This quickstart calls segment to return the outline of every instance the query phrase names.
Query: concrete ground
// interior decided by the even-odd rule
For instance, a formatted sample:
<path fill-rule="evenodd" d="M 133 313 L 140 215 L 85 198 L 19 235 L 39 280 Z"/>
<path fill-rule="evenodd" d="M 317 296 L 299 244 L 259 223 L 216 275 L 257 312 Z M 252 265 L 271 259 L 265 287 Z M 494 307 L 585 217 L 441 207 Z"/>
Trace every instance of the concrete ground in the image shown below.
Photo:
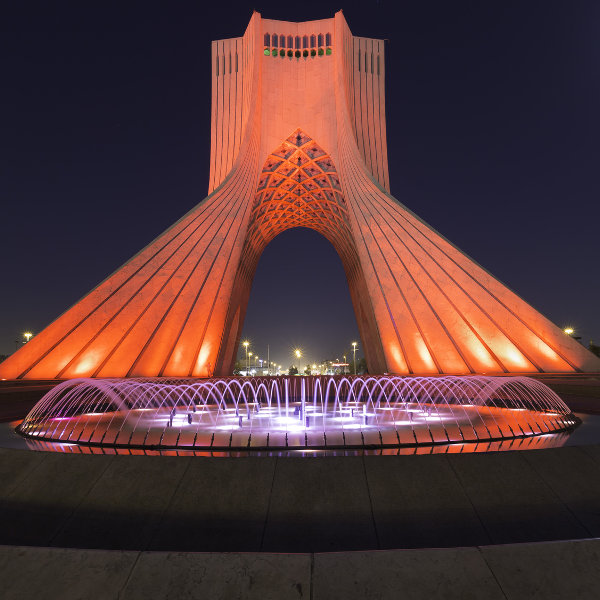
<path fill-rule="evenodd" d="M 0 572 L 2 576 L 2 598 L 8 600 L 30 598 L 150 600 L 159 599 L 205 598 L 213 600 L 253 599 L 260 600 L 310 599 L 314 600 L 387 599 L 514 600 L 597 599 L 600 582 L 600 540 L 463 548 L 315 554 L 141 552 L 25 547 L 0 547 Z"/>
<path fill-rule="evenodd" d="M 407 456 L 374 456 L 295 458 L 258 457 L 209 459 L 193 457 L 79 455 L 0 449 L 0 579 L 3 598 L 289 598 L 598 598 L 600 577 L 600 503 L 600 445 L 516 452 Z M 578 394 L 591 403 L 594 395 Z"/>

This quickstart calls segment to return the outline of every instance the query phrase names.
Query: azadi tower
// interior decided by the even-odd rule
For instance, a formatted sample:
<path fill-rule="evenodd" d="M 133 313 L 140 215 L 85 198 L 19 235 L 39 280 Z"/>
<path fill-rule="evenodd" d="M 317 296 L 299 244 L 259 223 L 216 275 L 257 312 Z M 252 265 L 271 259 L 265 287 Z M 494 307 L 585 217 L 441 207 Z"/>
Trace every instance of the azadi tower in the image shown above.
<path fill-rule="evenodd" d="M 266 20 L 254 12 L 244 36 L 212 42 L 212 118 L 209 196 L 0 365 L 0 378 L 43 378 L 228 375 L 232 372 L 254 273 L 263 249 L 281 232 L 296 226 L 310 227 L 325 236 L 337 250 L 344 267 L 370 373 L 424 374 L 519 373 L 600 371 L 600 360 L 564 333 L 389 194 L 384 87 L 384 42 L 352 35 L 341 11 L 334 18 L 300 23 Z"/>

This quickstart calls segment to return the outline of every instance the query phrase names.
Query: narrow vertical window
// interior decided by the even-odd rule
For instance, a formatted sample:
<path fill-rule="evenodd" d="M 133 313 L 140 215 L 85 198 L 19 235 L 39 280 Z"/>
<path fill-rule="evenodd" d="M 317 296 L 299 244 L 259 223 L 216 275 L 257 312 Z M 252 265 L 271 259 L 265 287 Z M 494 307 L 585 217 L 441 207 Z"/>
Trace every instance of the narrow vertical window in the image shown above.
<path fill-rule="evenodd" d="M 264 46 L 270 46 L 270 34 L 266 33 L 264 35 Z"/>
<path fill-rule="evenodd" d="M 216 59 L 216 76 L 218 77 L 220 75 L 219 66 L 219 57 L 217 54 Z"/>
<path fill-rule="evenodd" d="M 304 49 L 308 48 L 308 36 L 304 35 L 302 39 L 302 46 Z"/>
<path fill-rule="evenodd" d="M 281 48 L 286 48 L 286 39 L 284 35 L 283 34 L 280 38 L 280 44 Z"/>
<path fill-rule="evenodd" d="M 293 38 L 291 35 L 287 37 L 287 45 L 288 49 L 292 49 L 293 47 Z"/>
<path fill-rule="evenodd" d="M 232 71 L 232 56 L 230 52 L 229 54 L 229 71 L 230 75 Z"/>
<path fill-rule="evenodd" d="M 235 58 L 235 72 L 238 73 L 238 54 L 236 51 Z"/>
<path fill-rule="evenodd" d="M 360 74 L 361 70 L 361 52 L 359 48 L 358 50 L 358 71 Z"/>
<path fill-rule="evenodd" d="M 312 48 L 316 48 L 316 37 L 314 34 L 310 36 L 310 47 Z"/>
<path fill-rule="evenodd" d="M 326 35 L 326 44 L 327 46 L 331 46 L 331 35 L 332 34 L 328 33 Z"/>
<path fill-rule="evenodd" d="M 278 36 L 277 34 L 273 34 L 272 39 L 272 45 L 275 47 L 279 46 L 278 45 Z"/>
<path fill-rule="evenodd" d="M 377 55 L 377 74 L 379 77 L 380 73 L 380 57 L 381 56 Z"/>
<path fill-rule="evenodd" d="M 301 45 L 300 44 L 300 38 L 301 37 L 297 36 L 295 38 L 295 47 L 296 49 L 300 49 Z"/>
<path fill-rule="evenodd" d="M 323 46 L 323 39 L 324 39 L 322 34 L 318 34 L 318 45 L 319 47 Z"/>
<path fill-rule="evenodd" d="M 364 57 L 364 72 L 367 73 L 367 53 L 365 50 Z"/>

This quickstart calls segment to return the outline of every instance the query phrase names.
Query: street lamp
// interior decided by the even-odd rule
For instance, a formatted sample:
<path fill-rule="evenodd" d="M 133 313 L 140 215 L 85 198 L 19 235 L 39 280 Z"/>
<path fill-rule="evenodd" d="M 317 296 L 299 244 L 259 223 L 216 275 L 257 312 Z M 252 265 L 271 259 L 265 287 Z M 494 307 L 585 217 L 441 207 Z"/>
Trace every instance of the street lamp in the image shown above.
<path fill-rule="evenodd" d="M 356 375 L 356 352 L 357 342 L 352 342 L 353 350 L 353 355 L 354 371 L 354 375 Z"/>
<path fill-rule="evenodd" d="M 30 332 L 26 332 L 22 335 L 26 338 L 26 342 L 29 342 L 31 337 L 34 335 Z"/>
<path fill-rule="evenodd" d="M 581 336 L 576 336 L 574 335 L 575 331 L 573 327 L 567 327 L 563 329 L 564 333 L 576 340 L 578 341 L 581 340 Z"/>
<path fill-rule="evenodd" d="M 249 369 L 248 355 L 248 351 L 249 341 L 248 342 L 247 340 L 243 342 L 243 346 L 245 347 L 246 357 L 247 368 L 246 369 L 246 375 Z"/>

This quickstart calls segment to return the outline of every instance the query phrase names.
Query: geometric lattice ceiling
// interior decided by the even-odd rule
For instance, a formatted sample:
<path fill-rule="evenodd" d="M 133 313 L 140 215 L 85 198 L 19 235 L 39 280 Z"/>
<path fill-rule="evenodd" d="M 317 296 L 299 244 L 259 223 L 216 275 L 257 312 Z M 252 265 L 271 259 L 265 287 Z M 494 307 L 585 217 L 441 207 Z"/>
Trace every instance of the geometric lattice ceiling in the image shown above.
<path fill-rule="evenodd" d="M 332 243 L 346 264 L 354 262 L 355 254 L 345 201 L 341 189 L 339 177 L 330 156 L 304 132 L 298 129 L 281 144 L 267 159 L 260 175 L 249 226 L 246 250 L 258 258 L 268 243 L 281 232 L 294 227 L 307 227 L 318 231 Z"/>

